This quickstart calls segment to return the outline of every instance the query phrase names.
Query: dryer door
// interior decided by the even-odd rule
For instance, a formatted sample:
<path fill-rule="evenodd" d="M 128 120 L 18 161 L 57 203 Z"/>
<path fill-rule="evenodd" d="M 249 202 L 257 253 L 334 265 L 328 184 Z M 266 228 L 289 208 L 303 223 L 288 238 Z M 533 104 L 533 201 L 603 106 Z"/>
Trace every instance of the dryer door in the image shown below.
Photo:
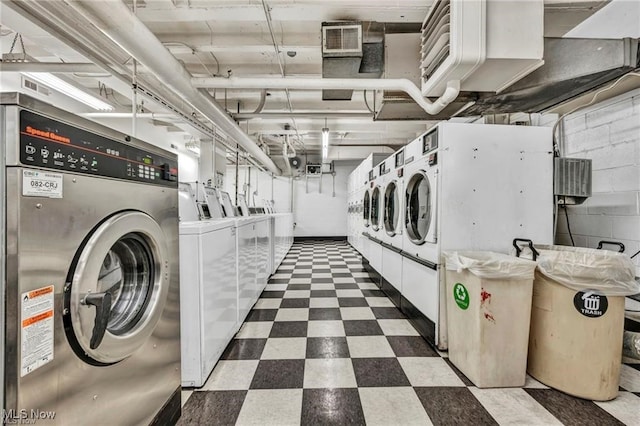
<path fill-rule="evenodd" d="M 374 231 L 379 231 L 381 222 L 380 214 L 382 199 L 381 191 L 379 186 L 376 186 L 373 191 L 371 197 L 371 225 Z"/>
<path fill-rule="evenodd" d="M 424 243 L 429 233 L 432 223 L 432 219 L 435 215 L 435 207 L 432 203 L 432 187 L 428 177 L 424 171 L 420 170 L 411 176 L 407 184 L 405 195 L 405 226 L 409 239 L 415 244 L 419 245 Z"/>
<path fill-rule="evenodd" d="M 386 233 L 390 236 L 394 236 L 398 231 L 398 225 L 400 214 L 400 198 L 399 189 L 396 181 L 391 181 L 387 186 L 385 190 L 384 201 L 384 226 Z"/>
<path fill-rule="evenodd" d="M 67 337 L 76 354 L 87 363 L 94 365 L 107 365 L 123 360 L 140 348 L 152 334 L 158 323 L 166 302 L 169 284 L 169 262 L 165 236 L 159 225 L 148 215 L 135 211 L 125 211 L 111 216 L 94 229 L 77 252 L 64 289 L 64 307 L 63 318 Z"/>
<path fill-rule="evenodd" d="M 365 227 L 369 227 L 370 223 L 370 211 L 371 207 L 370 198 L 370 194 L 368 190 L 365 190 L 363 201 L 363 215 L 364 225 Z"/>

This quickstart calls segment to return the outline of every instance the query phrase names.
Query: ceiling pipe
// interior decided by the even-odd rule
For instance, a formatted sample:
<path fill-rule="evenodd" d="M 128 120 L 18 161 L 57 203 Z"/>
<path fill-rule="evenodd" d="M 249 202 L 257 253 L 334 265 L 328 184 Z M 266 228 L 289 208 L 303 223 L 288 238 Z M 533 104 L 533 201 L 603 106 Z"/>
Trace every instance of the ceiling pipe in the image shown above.
<path fill-rule="evenodd" d="M 336 90 L 346 89 L 351 90 L 373 90 L 402 91 L 408 94 L 426 112 L 431 115 L 435 115 L 440 112 L 458 96 L 460 89 L 460 81 L 448 81 L 444 94 L 433 102 L 423 96 L 421 90 L 411 81 L 407 79 L 365 79 L 353 78 L 349 79 L 335 78 L 254 78 L 231 77 L 229 78 L 195 78 L 191 80 L 194 86 L 199 88 L 232 89 L 261 89 Z"/>
<path fill-rule="evenodd" d="M 284 111 L 282 112 L 273 112 L 251 113 L 241 113 L 233 115 L 234 119 L 239 121 L 243 121 L 257 118 L 272 119 L 288 118 L 292 116 L 300 118 L 315 118 L 319 119 L 330 118 L 358 118 L 369 119 L 374 115 L 369 112 L 346 112 L 342 113 L 310 112 L 288 112 Z"/>
<path fill-rule="evenodd" d="M 79 115 L 89 118 L 111 118 L 116 119 L 127 118 L 131 118 L 134 116 L 133 112 L 115 112 L 111 113 L 105 112 L 94 112 L 90 113 L 83 113 Z M 161 120 L 180 120 L 179 116 L 175 114 L 165 113 L 135 113 L 136 118 L 154 119 Z"/>
<path fill-rule="evenodd" d="M 257 107 L 251 114 L 260 114 L 263 110 L 265 106 L 266 102 L 267 92 L 266 88 L 261 91 L 261 96 L 259 104 Z"/>
<path fill-rule="evenodd" d="M 196 110 L 206 117 L 241 146 L 272 173 L 280 175 L 281 171 L 275 164 L 259 147 L 207 93 L 199 90 L 192 85 L 191 76 L 181 63 L 176 59 L 147 27 L 131 11 L 124 2 L 76 0 L 67 0 L 67 3 L 80 13 L 101 31 L 127 52 L 137 61 L 142 64 L 164 84 L 180 96 Z"/>
<path fill-rule="evenodd" d="M 282 152 L 282 156 L 286 169 L 286 176 L 287 176 L 291 177 L 293 174 L 291 166 L 289 161 L 288 150 L 289 145 L 287 140 L 288 139 L 284 138 L 283 139 L 282 145 L 283 143 Z"/>

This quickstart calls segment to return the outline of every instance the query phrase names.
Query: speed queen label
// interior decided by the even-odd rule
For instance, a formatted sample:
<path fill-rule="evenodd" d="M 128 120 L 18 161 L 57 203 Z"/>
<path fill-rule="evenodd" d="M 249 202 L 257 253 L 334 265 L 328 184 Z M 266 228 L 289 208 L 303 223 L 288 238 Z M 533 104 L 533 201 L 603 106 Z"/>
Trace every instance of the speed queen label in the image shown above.
<path fill-rule="evenodd" d="M 63 198 L 63 174 L 53 173 L 35 170 L 23 170 L 23 187 L 22 196 L 32 196 L 52 198 Z"/>
<path fill-rule="evenodd" d="M 47 286 L 21 294 L 21 378 L 40 367 L 53 360 L 54 356 L 54 286 Z"/>

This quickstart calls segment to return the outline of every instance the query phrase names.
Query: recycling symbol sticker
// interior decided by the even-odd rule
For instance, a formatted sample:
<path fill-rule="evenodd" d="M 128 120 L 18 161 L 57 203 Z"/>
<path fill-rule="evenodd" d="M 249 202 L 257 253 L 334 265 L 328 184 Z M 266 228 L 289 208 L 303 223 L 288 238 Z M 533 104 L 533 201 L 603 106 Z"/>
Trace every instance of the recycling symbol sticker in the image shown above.
<path fill-rule="evenodd" d="M 454 299 L 456 303 L 460 309 L 465 310 L 469 307 L 469 294 L 467 290 L 464 285 L 460 283 L 456 283 L 453 288 L 453 293 Z"/>

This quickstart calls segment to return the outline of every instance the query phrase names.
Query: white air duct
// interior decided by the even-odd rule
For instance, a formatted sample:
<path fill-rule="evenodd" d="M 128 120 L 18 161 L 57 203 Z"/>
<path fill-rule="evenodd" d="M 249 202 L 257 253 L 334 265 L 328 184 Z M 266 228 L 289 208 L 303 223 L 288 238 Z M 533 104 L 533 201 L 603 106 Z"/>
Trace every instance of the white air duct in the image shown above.
<path fill-rule="evenodd" d="M 196 110 L 205 116 L 241 146 L 252 156 L 274 174 L 280 175 L 281 171 L 248 135 L 242 131 L 229 115 L 207 94 L 195 88 L 191 83 L 191 76 L 181 63 L 169 52 L 148 28 L 132 12 L 123 1 L 81 1 L 67 0 L 66 2 L 80 13 L 101 31 L 142 64 L 164 84 L 180 96 Z"/>

